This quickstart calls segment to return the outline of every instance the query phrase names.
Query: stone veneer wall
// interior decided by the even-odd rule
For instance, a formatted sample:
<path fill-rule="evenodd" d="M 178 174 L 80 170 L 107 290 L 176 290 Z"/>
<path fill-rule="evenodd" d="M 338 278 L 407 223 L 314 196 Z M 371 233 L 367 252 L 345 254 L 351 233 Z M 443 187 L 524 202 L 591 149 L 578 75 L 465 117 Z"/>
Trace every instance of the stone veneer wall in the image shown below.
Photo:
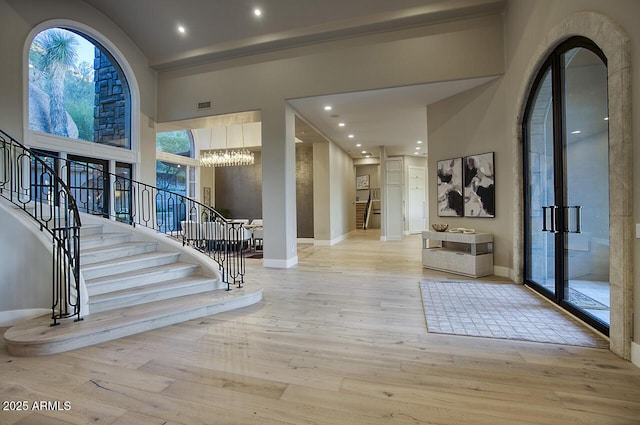
<path fill-rule="evenodd" d="M 125 80 L 121 77 L 122 73 L 113 65 L 114 61 L 96 47 L 94 64 L 95 86 L 94 119 L 94 142 L 104 144 L 126 148 L 130 148 L 127 126 L 129 114 L 127 100 L 128 90 Z"/>

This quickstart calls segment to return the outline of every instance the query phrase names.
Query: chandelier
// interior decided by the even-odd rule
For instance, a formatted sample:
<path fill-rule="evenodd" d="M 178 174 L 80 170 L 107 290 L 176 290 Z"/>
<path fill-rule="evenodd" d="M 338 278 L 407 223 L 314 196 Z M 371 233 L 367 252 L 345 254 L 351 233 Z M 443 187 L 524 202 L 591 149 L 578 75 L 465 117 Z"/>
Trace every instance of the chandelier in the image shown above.
<path fill-rule="evenodd" d="M 225 150 L 211 151 L 202 154 L 200 160 L 200 165 L 207 167 L 225 167 L 234 166 L 253 165 L 255 161 L 254 158 L 254 153 L 244 148 L 236 150 L 228 150 L 228 125 L 225 129 Z M 241 129 L 242 146 L 244 147 L 245 143 L 244 136 L 244 127 L 242 124 Z"/>
<path fill-rule="evenodd" d="M 209 152 L 205 153 L 200 159 L 200 165 L 208 167 L 223 167 L 232 166 L 253 165 L 255 161 L 254 158 L 254 153 L 244 149 L 240 150 L 229 150 Z"/>

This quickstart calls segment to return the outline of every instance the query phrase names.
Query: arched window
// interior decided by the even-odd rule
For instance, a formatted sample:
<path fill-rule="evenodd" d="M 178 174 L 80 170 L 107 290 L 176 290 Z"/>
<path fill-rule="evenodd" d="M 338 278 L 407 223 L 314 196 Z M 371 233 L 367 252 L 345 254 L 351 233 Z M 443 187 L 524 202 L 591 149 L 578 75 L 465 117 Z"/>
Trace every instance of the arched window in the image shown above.
<path fill-rule="evenodd" d="M 185 130 L 175 130 L 177 131 L 172 131 L 157 133 L 156 138 L 156 151 L 192 158 L 194 157 L 194 143 L 191 131 Z"/>
<path fill-rule="evenodd" d="M 537 75 L 526 107 L 523 131 L 524 148 L 525 254 L 525 282 L 565 308 L 603 332 L 608 334 L 610 319 L 609 156 L 607 60 L 600 48 L 584 37 L 573 37 L 559 45 L 549 56 Z"/>
<path fill-rule="evenodd" d="M 110 53 L 99 43 L 90 37 L 75 30 L 58 27 L 44 30 L 36 35 L 29 49 L 29 130 L 67 138 L 123 148 L 131 150 L 131 97 L 128 82 L 121 67 Z"/>

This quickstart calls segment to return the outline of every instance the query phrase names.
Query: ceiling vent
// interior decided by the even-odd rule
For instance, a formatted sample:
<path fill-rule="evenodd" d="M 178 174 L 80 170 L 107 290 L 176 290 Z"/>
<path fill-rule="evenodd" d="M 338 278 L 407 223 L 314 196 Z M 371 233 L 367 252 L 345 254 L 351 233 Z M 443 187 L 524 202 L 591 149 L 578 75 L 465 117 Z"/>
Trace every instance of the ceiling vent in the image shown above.
<path fill-rule="evenodd" d="M 197 108 L 198 110 L 207 109 L 211 108 L 211 102 L 209 101 L 205 101 L 207 102 L 200 102 L 197 104 Z"/>

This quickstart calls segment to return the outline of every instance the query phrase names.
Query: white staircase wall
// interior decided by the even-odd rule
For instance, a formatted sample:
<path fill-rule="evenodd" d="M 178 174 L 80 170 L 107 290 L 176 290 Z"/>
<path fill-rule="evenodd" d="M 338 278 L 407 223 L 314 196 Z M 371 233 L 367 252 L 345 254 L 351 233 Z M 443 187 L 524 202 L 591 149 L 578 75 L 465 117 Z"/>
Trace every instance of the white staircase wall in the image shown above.
<path fill-rule="evenodd" d="M 45 231 L 40 231 L 39 225 L 23 211 L 3 198 L 0 198 L 0 221 L 2 228 L 0 235 L 0 277 L 0 326 L 12 326 L 27 318 L 39 316 L 51 312 L 52 275 L 52 266 L 51 235 Z M 88 297 L 84 281 L 81 279 L 81 303 L 87 308 L 82 310 L 82 314 L 88 314 Z"/>

